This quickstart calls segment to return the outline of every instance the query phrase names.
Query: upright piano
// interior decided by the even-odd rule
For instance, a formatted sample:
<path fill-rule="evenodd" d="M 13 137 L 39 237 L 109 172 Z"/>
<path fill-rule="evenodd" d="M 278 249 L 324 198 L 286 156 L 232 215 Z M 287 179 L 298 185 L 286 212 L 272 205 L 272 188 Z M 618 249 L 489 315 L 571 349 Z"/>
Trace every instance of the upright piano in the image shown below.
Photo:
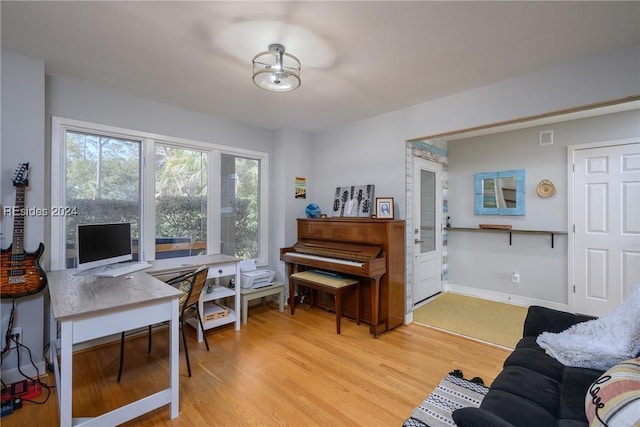
<path fill-rule="evenodd" d="M 286 263 L 287 280 L 292 273 L 308 269 L 318 269 L 343 275 L 357 277 L 361 282 L 360 293 L 361 321 L 370 324 L 370 333 L 376 337 L 380 334 L 404 323 L 405 309 L 405 231 L 403 220 L 341 218 L 298 219 L 297 227 L 298 239 L 294 246 L 280 249 L 280 259 Z M 343 297 L 343 307 L 342 314 L 349 317 L 355 317 L 355 295 L 348 294 Z M 334 307 L 328 300 L 327 307 Z"/>

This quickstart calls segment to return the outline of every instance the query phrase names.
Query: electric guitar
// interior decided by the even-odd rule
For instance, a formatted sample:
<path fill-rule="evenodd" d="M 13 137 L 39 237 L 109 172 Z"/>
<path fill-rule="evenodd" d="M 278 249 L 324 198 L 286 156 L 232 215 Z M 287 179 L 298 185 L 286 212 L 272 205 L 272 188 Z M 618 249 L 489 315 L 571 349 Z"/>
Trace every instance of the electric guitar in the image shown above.
<path fill-rule="evenodd" d="M 5 214 L 14 216 L 13 237 L 12 244 L 5 250 L 1 250 L 1 267 L 0 298 L 14 298 L 38 293 L 46 287 L 47 283 L 46 275 L 38 263 L 44 250 L 44 243 L 40 243 L 38 249 L 32 253 L 24 251 L 24 220 L 27 212 L 25 208 L 25 191 L 28 184 L 28 173 L 29 163 L 23 163 L 18 167 L 13 180 L 13 184 L 16 188 L 16 200 L 15 205 L 10 211 L 5 207 Z"/>

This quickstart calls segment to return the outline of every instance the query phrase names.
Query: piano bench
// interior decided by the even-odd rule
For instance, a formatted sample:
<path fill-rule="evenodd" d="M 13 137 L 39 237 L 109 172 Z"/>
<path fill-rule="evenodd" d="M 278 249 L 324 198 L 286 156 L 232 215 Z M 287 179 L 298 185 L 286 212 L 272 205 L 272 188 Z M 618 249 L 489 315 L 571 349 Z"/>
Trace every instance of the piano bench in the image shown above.
<path fill-rule="evenodd" d="M 313 289 L 330 294 L 334 296 L 334 308 L 336 316 L 336 328 L 337 334 L 340 334 L 341 329 L 340 325 L 342 304 L 342 294 L 348 291 L 355 290 L 356 294 L 356 324 L 360 325 L 360 297 L 359 280 L 349 278 L 331 277 L 331 276 L 310 271 L 302 271 L 291 275 L 289 283 L 290 285 L 290 304 L 291 316 L 295 311 L 295 285 L 298 285 Z"/>

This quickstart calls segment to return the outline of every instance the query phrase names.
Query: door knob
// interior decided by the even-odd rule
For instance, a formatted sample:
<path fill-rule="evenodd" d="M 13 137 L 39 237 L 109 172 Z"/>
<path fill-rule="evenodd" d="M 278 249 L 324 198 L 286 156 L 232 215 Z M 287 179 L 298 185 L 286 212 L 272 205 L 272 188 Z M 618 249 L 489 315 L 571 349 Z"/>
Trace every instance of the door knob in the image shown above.
<path fill-rule="evenodd" d="M 415 244 L 423 243 L 425 241 L 416 239 L 414 241 Z"/>

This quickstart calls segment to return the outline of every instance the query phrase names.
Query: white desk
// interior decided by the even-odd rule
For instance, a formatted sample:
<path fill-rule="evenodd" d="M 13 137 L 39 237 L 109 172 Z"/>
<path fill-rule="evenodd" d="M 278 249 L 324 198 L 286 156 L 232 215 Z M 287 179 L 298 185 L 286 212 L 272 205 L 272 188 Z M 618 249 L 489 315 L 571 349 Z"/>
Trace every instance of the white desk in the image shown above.
<path fill-rule="evenodd" d="M 199 306 L 200 314 L 204 313 L 203 307 L 206 302 L 228 297 L 233 297 L 234 302 L 226 318 L 211 320 L 203 319 L 203 325 L 205 330 L 232 323 L 236 331 L 240 331 L 240 270 L 239 265 L 240 259 L 232 256 L 220 254 L 210 254 L 186 257 L 165 259 L 151 261 L 152 267 L 144 271 L 163 280 L 191 271 L 199 266 L 204 265 L 209 267 L 208 279 L 213 279 L 217 284 L 213 288 L 203 291 L 200 297 Z M 204 333 L 196 319 L 187 319 L 187 323 L 196 329 L 198 342 L 202 342 Z M 227 278 L 231 276 L 235 277 L 236 286 L 232 289 L 219 282 L 221 278 Z"/>
<path fill-rule="evenodd" d="M 212 267 L 217 265 L 229 263 L 236 264 L 240 262 L 240 259 L 232 256 L 221 254 L 210 254 L 206 255 L 200 255 L 184 257 L 162 259 L 158 260 L 150 261 L 151 267 L 142 271 L 155 276 L 160 276 L 168 273 L 171 277 L 179 274 L 189 272 L 202 265 L 206 265 Z"/>
<path fill-rule="evenodd" d="M 65 427 L 74 425 L 99 426 L 120 424 L 169 403 L 171 420 L 179 415 L 179 391 L 178 302 L 180 291 L 142 271 L 116 278 L 100 278 L 88 275 L 75 276 L 73 270 L 47 272 L 52 314 L 60 326 L 60 364 L 57 359 L 55 334 L 51 343 L 51 359 L 54 363 L 60 419 L 60 426 Z M 164 321 L 170 321 L 169 334 L 169 355 L 170 363 L 168 387 L 165 389 L 94 418 L 72 418 L 72 407 L 73 344 Z"/>

